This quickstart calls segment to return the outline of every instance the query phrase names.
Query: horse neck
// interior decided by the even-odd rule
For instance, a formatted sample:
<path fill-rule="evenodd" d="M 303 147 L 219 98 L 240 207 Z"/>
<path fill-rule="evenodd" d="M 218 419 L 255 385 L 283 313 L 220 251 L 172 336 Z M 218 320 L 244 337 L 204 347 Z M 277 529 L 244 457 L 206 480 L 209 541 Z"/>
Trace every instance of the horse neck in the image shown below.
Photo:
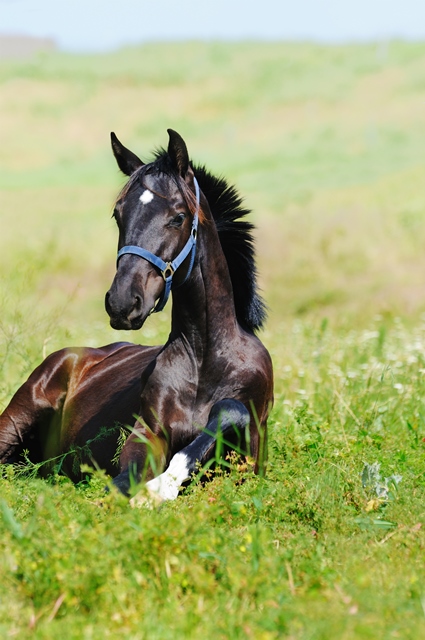
<path fill-rule="evenodd" d="M 173 291 L 173 303 L 171 337 L 182 336 L 186 342 L 189 342 L 198 356 L 204 358 L 206 349 L 210 352 L 219 349 L 222 342 L 230 346 L 231 339 L 238 334 L 239 328 L 236 317 L 232 285 L 226 259 L 222 250 L 215 224 L 210 211 L 206 210 L 206 220 L 198 227 L 197 256 L 193 271 L 187 283 Z"/>

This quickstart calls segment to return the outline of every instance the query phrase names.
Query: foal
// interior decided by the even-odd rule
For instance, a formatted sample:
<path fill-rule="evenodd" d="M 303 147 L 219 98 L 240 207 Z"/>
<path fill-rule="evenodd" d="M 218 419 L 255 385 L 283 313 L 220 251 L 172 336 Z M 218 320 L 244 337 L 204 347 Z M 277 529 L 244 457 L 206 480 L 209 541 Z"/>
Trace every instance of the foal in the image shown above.
<path fill-rule="evenodd" d="M 147 480 L 147 487 L 161 499 L 176 498 L 180 486 L 197 468 L 215 457 L 217 440 L 248 452 L 254 460 L 254 471 L 259 472 L 265 463 L 267 418 L 273 397 L 273 376 L 270 355 L 254 333 L 264 322 L 264 306 L 258 294 L 251 225 L 242 219 L 247 213 L 234 189 L 223 180 L 212 177 L 204 168 L 191 165 L 184 140 L 170 129 L 168 150 L 159 152 L 154 162 L 145 165 L 112 134 L 112 148 L 119 167 L 130 178 L 116 200 L 114 214 L 119 232 L 117 272 L 105 302 L 112 326 L 117 329 L 140 329 L 151 311 L 161 311 L 172 291 L 172 320 L 170 336 L 163 347 L 147 347 L 120 342 L 97 349 L 64 349 L 49 356 L 19 389 L 0 418 L 0 461 L 14 461 L 25 447 L 36 460 L 45 460 L 81 446 L 84 458 L 92 459 L 114 477 L 113 484 L 127 495 L 132 481 Z M 112 462 L 117 450 L 117 424 L 135 426 L 121 450 L 118 471 Z M 81 459 L 65 459 L 65 471 L 77 481 Z"/>

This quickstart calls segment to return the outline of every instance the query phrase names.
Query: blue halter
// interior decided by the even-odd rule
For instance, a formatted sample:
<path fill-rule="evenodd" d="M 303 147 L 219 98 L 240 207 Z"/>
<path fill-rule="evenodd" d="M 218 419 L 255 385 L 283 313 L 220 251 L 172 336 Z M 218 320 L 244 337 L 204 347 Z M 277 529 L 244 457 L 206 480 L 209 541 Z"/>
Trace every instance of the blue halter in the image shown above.
<path fill-rule="evenodd" d="M 185 277 L 182 283 L 186 282 L 190 275 L 192 270 L 196 253 L 196 247 L 198 220 L 198 216 L 200 200 L 200 191 L 198 183 L 195 177 L 193 177 L 196 197 L 196 209 L 192 224 L 190 235 L 184 247 L 175 259 L 170 262 L 165 262 L 159 257 L 147 250 L 133 245 L 128 245 L 121 248 L 118 253 L 117 258 L 117 262 L 122 255 L 127 254 L 133 254 L 145 259 L 159 269 L 165 282 L 165 287 L 159 299 L 152 312 L 159 312 L 164 308 L 168 300 L 172 286 L 173 275 L 191 252 L 191 255 L 189 267 Z"/>

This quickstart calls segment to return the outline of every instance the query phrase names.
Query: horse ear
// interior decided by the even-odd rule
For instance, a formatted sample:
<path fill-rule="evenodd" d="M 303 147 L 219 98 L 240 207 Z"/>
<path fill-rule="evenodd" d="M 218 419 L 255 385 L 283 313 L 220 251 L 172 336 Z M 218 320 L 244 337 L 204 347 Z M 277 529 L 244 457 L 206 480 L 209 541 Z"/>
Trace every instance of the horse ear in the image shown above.
<path fill-rule="evenodd" d="M 167 129 L 169 136 L 168 154 L 174 167 L 180 175 L 184 178 L 188 172 L 189 164 L 189 158 L 186 145 L 182 137 L 175 131 L 171 129 Z"/>
<path fill-rule="evenodd" d="M 118 139 L 114 132 L 111 132 L 111 143 L 114 156 L 120 169 L 125 175 L 129 176 L 144 164 L 137 156 L 123 145 Z"/>

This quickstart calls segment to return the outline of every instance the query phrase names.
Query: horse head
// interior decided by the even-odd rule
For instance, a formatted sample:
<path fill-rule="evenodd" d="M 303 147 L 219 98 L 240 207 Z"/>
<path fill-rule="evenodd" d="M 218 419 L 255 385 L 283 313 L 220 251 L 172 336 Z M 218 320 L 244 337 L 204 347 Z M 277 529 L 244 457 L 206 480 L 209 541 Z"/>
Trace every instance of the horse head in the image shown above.
<path fill-rule="evenodd" d="M 186 144 L 179 134 L 169 128 L 169 142 L 167 153 L 159 155 L 156 161 L 146 165 L 133 153 L 121 144 L 115 134 L 111 134 L 112 149 L 119 168 L 129 179 L 116 200 L 114 215 L 119 231 L 117 271 L 110 289 L 106 294 L 105 305 L 112 327 L 116 329 L 139 329 L 152 311 L 159 311 L 164 307 L 172 286 L 179 286 L 189 277 L 195 256 L 199 201 L 199 188 L 190 164 Z"/>

